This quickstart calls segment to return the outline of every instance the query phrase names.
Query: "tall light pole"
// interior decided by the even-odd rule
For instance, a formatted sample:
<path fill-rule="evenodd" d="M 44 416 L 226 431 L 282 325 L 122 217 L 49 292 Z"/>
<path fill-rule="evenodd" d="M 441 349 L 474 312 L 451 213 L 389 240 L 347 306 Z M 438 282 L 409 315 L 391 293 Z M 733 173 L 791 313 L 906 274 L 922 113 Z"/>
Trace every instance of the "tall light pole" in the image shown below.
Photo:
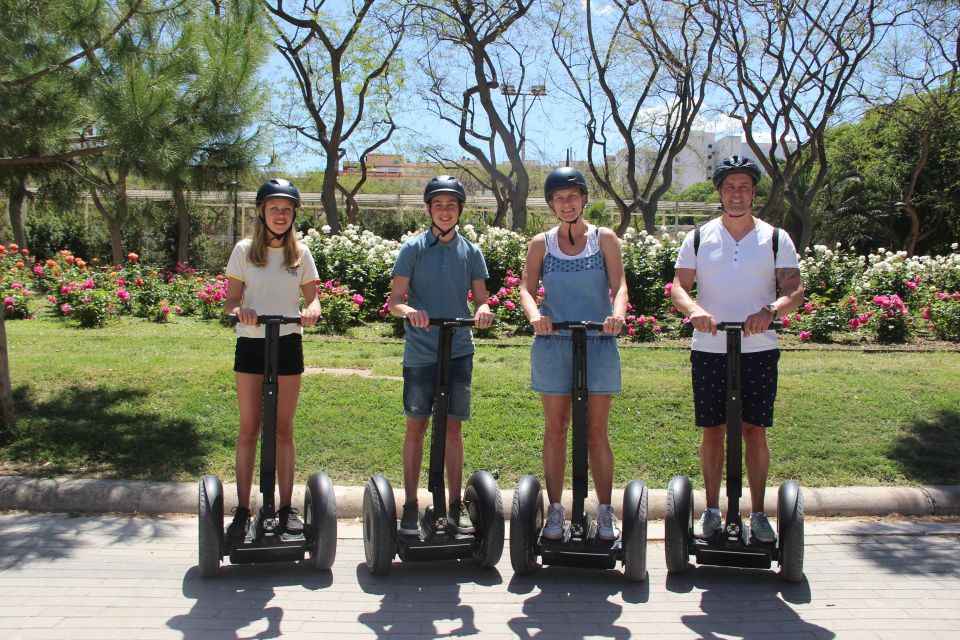
<path fill-rule="evenodd" d="M 236 244 L 238 232 L 237 232 L 239 220 L 238 209 L 238 183 L 235 181 L 231 181 L 229 185 L 233 191 L 233 209 L 232 232 L 232 238 L 233 244 Z"/>
<path fill-rule="evenodd" d="M 531 86 L 529 91 L 518 91 L 514 85 L 510 84 L 505 84 L 500 87 L 504 96 L 514 96 L 518 95 L 522 97 L 521 136 L 520 149 L 521 161 L 525 163 L 525 149 L 526 137 L 525 133 L 526 109 L 526 97 L 530 96 L 535 99 L 547 94 L 545 85 L 535 85 Z"/>

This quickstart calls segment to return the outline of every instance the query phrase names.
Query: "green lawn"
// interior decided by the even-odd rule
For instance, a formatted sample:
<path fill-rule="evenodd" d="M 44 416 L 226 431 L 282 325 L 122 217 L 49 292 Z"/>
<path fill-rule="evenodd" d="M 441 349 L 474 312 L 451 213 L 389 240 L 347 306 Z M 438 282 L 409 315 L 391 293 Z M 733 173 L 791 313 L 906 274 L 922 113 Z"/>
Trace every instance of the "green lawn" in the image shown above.
<path fill-rule="evenodd" d="M 130 318 L 101 330 L 77 330 L 52 319 L 6 322 L 18 423 L 0 456 L 10 466 L 32 474 L 190 481 L 209 471 L 231 480 L 237 414 L 233 387 L 231 329 L 183 318 L 162 326 Z M 769 432 L 773 456 L 771 485 L 792 477 L 809 486 L 876 485 L 911 483 L 960 483 L 960 358 L 956 352 L 867 352 L 822 350 L 786 350 L 782 358 L 776 426 Z M 399 483 L 403 423 L 400 381 L 348 375 L 306 375 L 297 420 L 298 478 L 326 469 L 337 484 L 359 484 L 372 473 L 383 472 Z M 698 481 L 698 431 L 693 425 L 688 353 L 684 347 L 623 347 L 624 393 L 615 400 L 610 429 L 616 460 L 616 486 L 636 477 L 663 488 L 672 475 L 683 472 Z M 465 429 L 467 471 L 483 468 L 498 471 L 502 487 L 512 486 L 522 473 L 540 473 L 541 412 L 538 397 L 528 390 L 529 339 L 480 342 L 475 359 L 473 418 Z M 369 369 L 374 376 L 400 376 L 402 343 L 380 335 L 380 328 L 360 328 L 351 339 L 308 335 L 304 342 L 307 367 Z"/>

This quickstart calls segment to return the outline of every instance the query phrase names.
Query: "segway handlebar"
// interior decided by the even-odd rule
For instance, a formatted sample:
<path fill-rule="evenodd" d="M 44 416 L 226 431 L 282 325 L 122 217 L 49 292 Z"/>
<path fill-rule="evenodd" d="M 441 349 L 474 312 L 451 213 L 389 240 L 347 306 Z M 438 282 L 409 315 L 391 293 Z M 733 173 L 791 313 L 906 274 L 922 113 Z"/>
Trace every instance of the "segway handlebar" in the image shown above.
<path fill-rule="evenodd" d="M 430 318 L 429 323 L 430 325 L 439 326 L 470 327 L 475 326 L 476 322 L 474 318 Z"/>
<path fill-rule="evenodd" d="M 302 319 L 298 316 L 291 317 L 279 315 L 257 315 L 257 322 L 260 324 L 299 324 Z M 227 314 L 226 318 L 228 325 L 233 326 L 237 324 L 238 320 L 236 314 Z"/>
<path fill-rule="evenodd" d="M 605 326 L 603 322 L 585 321 L 559 321 L 551 323 L 553 330 L 572 330 L 580 328 L 588 330 L 596 330 L 602 332 Z M 627 329 L 626 322 L 620 332 L 621 336 Z"/>
<path fill-rule="evenodd" d="M 742 333 L 745 324 L 744 322 L 722 322 L 717 325 L 718 331 L 741 331 Z M 775 320 L 770 323 L 768 330 L 779 330 L 783 328 L 782 322 L 779 320 Z"/>

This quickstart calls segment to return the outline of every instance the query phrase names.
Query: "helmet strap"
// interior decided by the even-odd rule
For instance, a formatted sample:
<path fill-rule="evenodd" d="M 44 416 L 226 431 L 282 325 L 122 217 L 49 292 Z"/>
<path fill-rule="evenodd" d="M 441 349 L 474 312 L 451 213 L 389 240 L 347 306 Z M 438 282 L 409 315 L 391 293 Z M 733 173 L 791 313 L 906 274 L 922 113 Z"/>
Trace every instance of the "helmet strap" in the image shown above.
<path fill-rule="evenodd" d="M 431 229 L 436 228 L 439 233 L 435 234 L 435 238 L 429 245 L 429 247 L 433 247 L 443 238 L 448 234 L 452 233 L 455 229 L 459 221 L 458 218 L 458 222 L 449 228 L 445 230 L 438 225 L 432 221 Z"/>
<path fill-rule="evenodd" d="M 289 226 L 283 233 L 277 234 L 268 226 L 262 213 L 259 217 L 260 222 L 263 224 L 264 228 L 271 237 L 268 242 L 275 240 L 285 241 L 286 237 L 292 232 L 295 220 L 296 214 L 295 211 Z"/>
<path fill-rule="evenodd" d="M 566 223 L 568 226 L 568 239 L 572 247 L 574 244 L 574 239 L 572 233 L 572 226 L 578 222 L 581 218 L 583 214 L 582 215 L 582 211 L 573 221 L 567 222 L 560 220 L 561 225 Z"/>

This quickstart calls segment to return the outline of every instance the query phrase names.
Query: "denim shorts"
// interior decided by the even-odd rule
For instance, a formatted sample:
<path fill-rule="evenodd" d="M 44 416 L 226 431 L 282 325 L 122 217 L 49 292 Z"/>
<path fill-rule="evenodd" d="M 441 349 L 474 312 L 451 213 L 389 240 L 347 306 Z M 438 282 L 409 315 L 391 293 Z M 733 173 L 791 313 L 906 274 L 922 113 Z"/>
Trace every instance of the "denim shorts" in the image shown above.
<path fill-rule="evenodd" d="M 265 339 L 261 338 L 238 337 L 236 342 L 234 372 L 262 375 L 265 373 Z M 301 375 L 304 370 L 304 361 L 302 345 L 302 336 L 298 332 L 279 337 L 278 368 L 278 375 Z"/>
<path fill-rule="evenodd" d="M 572 338 L 568 335 L 554 334 L 536 336 L 531 351 L 531 387 L 533 391 L 547 395 L 571 395 L 573 383 L 572 362 Z M 616 339 L 612 336 L 595 336 L 587 336 L 587 386 L 589 395 L 611 395 L 621 392 L 621 372 L 620 359 Z"/>
<path fill-rule="evenodd" d="M 437 364 L 420 367 L 403 367 L 404 388 L 403 393 L 404 413 L 406 417 L 416 419 L 428 419 L 432 414 L 436 390 Z M 473 354 L 452 359 L 450 364 L 448 386 L 449 399 L 448 408 L 448 418 L 459 420 L 468 420 L 470 416 L 472 372 L 473 364 Z"/>
<path fill-rule="evenodd" d="M 777 365 L 781 353 L 776 349 L 758 352 L 741 354 L 742 421 L 761 427 L 772 427 L 778 377 Z M 700 427 L 711 427 L 726 424 L 726 354 L 697 351 L 691 351 L 692 376 L 696 425 Z"/>

